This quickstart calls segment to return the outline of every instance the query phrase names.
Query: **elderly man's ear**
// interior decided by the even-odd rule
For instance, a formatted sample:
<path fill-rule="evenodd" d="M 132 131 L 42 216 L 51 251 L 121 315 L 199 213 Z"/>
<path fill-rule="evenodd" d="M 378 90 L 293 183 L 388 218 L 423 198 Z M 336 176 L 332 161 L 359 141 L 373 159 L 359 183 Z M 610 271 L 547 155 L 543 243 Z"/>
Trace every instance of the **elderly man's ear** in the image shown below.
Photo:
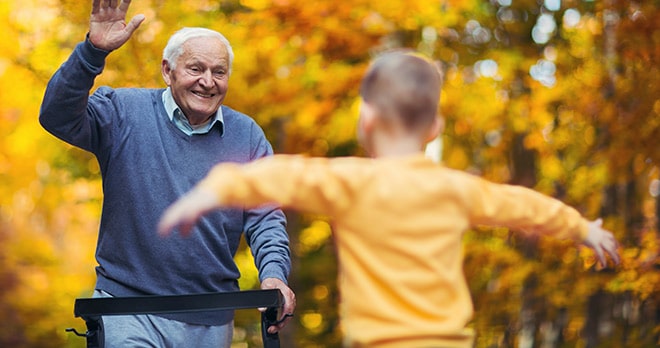
<path fill-rule="evenodd" d="M 161 63 L 161 73 L 164 80 L 167 86 L 171 86 L 171 81 L 170 74 L 172 70 L 170 65 L 168 61 L 164 59 L 163 59 Z"/>

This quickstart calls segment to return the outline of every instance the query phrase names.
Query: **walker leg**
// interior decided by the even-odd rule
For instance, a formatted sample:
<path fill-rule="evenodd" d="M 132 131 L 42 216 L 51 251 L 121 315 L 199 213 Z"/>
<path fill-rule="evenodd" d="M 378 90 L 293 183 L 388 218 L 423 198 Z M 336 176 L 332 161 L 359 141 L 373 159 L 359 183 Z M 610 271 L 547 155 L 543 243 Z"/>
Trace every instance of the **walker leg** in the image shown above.
<path fill-rule="evenodd" d="M 102 319 L 98 318 L 98 319 L 86 319 L 87 330 L 86 335 L 87 348 L 104 348 L 104 334 L 103 330 Z"/>
<path fill-rule="evenodd" d="M 278 333 L 272 334 L 268 333 L 267 329 L 271 325 L 278 322 L 277 316 L 278 312 L 277 307 L 270 307 L 264 312 L 262 312 L 262 316 L 261 325 L 263 344 L 264 348 L 280 348 L 279 336 Z"/>

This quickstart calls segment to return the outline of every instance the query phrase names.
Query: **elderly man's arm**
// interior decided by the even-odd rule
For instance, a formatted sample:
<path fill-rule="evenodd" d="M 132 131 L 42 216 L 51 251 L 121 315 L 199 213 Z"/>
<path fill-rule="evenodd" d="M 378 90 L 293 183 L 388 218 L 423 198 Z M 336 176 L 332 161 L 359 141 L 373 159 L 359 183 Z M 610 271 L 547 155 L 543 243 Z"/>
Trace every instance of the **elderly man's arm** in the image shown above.
<path fill-rule="evenodd" d="M 129 39 L 131 35 L 144 19 L 141 15 L 135 17 L 126 25 L 124 20 L 129 3 L 125 1 L 115 7 L 111 7 L 108 2 L 94 1 L 88 38 L 77 46 L 67 61 L 58 69 L 49 82 L 42 102 L 39 119 L 42 126 L 54 135 L 71 144 L 93 152 L 94 145 L 103 122 L 98 120 L 98 116 L 109 117 L 115 110 L 103 100 L 95 103 L 93 108 L 89 104 L 89 94 L 95 79 L 104 70 L 105 60 L 110 51 L 119 47 Z M 105 98 L 99 95 L 100 100 Z"/>
<path fill-rule="evenodd" d="M 272 206 L 267 206 L 245 210 L 244 229 L 247 242 L 251 249 L 259 275 L 262 289 L 279 289 L 283 294 L 285 301 L 282 312 L 284 320 L 279 324 L 268 328 L 269 333 L 275 333 L 285 326 L 290 319 L 289 315 L 293 314 L 296 304 L 295 293 L 288 287 L 287 280 L 291 267 L 289 240 L 286 228 L 286 219 L 284 213 L 279 209 Z M 254 124 L 252 134 L 255 144 L 251 156 L 253 160 L 272 155 L 273 151 L 261 128 Z"/>
<path fill-rule="evenodd" d="M 281 210 L 277 209 L 262 208 L 246 211 L 246 238 L 254 257 L 255 263 L 259 271 L 259 277 L 262 289 L 279 289 L 283 295 L 285 300 L 282 315 L 293 314 L 296 304 L 295 295 L 286 282 L 291 268 L 290 253 L 288 236 L 285 228 L 286 222 L 284 215 Z M 290 317 L 286 316 L 283 322 L 276 326 L 271 326 L 268 331 L 273 334 L 286 325 Z"/>

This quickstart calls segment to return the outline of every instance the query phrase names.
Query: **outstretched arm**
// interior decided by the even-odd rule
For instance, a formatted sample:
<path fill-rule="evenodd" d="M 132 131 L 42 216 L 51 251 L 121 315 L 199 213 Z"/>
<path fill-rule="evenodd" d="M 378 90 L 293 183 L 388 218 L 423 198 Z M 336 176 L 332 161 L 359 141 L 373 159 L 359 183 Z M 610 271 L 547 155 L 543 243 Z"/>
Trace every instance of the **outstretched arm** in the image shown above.
<path fill-rule="evenodd" d="M 465 178 L 471 182 L 461 185 L 465 198 L 466 205 L 470 205 L 471 220 L 474 225 L 502 226 L 526 231 L 532 233 L 543 234 L 561 239 L 572 239 L 594 250 L 602 266 L 607 266 L 606 254 L 610 255 L 615 264 L 619 263 L 618 245 L 612 233 L 602 228 L 601 220 L 588 221 L 575 209 L 556 199 L 522 186 L 496 184 L 480 178 L 466 174 Z"/>
<path fill-rule="evenodd" d="M 177 229 L 184 236 L 189 235 L 196 222 L 205 214 L 224 205 L 218 197 L 218 193 L 198 185 L 180 198 L 164 212 L 158 227 L 158 231 L 160 235 L 165 236 L 169 234 L 172 230 Z M 296 299 L 294 293 L 283 280 L 273 277 L 269 277 L 262 280 L 261 285 L 261 289 L 279 289 L 283 295 L 285 300 L 282 310 L 282 321 L 268 328 L 268 333 L 274 333 L 280 330 L 290 321 L 290 317 L 294 312 L 296 305 Z M 237 165 L 225 163 L 224 165 L 219 165 L 218 167 L 229 169 Z M 225 178 L 229 182 L 235 182 L 231 178 Z M 255 244 L 251 244 L 250 248 L 256 248 Z M 230 188 L 236 188 L 233 184 Z M 255 253 L 255 261 L 258 257 Z M 263 178 L 263 175 L 256 176 Z M 227 174 L 234 171 L 230 170 Z M 221 179 L 224 179 L 221 174 Z"/>
<path fill-rule="evenodd" d="M 108 51 L 114 50 L 122 46 L 129 39 L 145 18 L 145 16 L 141 14 L 134 16 L 127 24 L 125 20 L 127 11 L 130 5 L 131 0 L 94 0 L 92 6 L 92 11 L 90 20 L 89 37 L 90 42 L 97 48 Z"/>
<path fill-rule="evenodd" d="M 165 237 L 175 228 L 185 235 L 189 233 L 199 218 L 206 213 L 222 206 L 228 206 L 252 208 L 271 203 L 290 208 L 332 217 L 350 208 L 367 174 L 357 159 L 343 159 L 311 158 L 293 155 L 275 155 L 242 165 L 223 163 L 218 165 L 192 190 L 182 197 L 167 209 L 161 219 L 158 232 Z"/>

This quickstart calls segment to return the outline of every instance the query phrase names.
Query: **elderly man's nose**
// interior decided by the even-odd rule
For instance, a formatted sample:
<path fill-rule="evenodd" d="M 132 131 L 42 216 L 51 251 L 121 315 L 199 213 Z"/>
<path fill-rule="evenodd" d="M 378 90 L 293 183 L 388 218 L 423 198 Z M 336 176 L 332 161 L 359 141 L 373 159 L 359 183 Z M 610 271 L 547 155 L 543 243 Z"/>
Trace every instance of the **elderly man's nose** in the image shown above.
<path fill-rule="evenodd" d="M 210 70 L 206 70 L 200 75 L 199 82 L 200 84 L 204 86 L 209 87 L 213 84 L 213 75 L 211 71 Z"/>

